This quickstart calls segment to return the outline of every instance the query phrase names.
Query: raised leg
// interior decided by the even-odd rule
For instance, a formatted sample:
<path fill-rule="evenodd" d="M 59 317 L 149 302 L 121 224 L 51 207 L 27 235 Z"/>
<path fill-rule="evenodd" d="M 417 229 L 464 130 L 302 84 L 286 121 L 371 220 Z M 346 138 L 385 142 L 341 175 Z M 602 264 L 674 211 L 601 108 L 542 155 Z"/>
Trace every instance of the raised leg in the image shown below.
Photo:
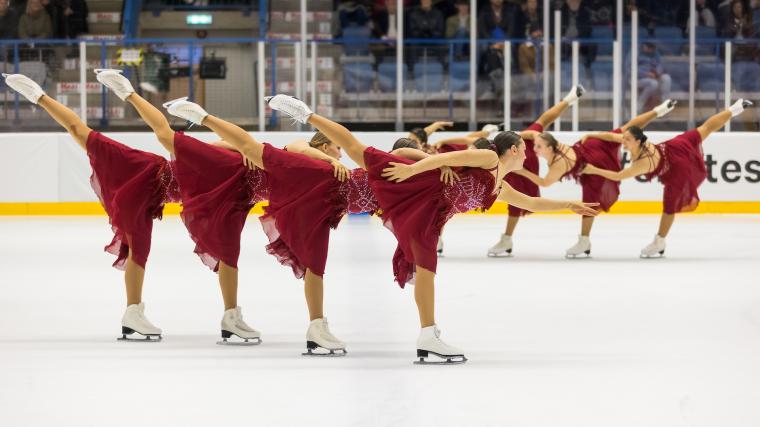
<path fill-rule="evenodd" d="M 700 126 L 697 129 L 702 139 L 703 140 L 707 138 L 711 133 L 720 129 L 732 118 L 732 113 L 729 109 L 722 112 L 712 116 Z"/>
<path fill-rule="evenodd" d="M 560 117 L 563 112 L 571 105 L 565 101 L 561 101 L 543 113 L 536 121 L 538 123 L 545 128 L 549 127 L 556 119 Z"/>
<path fill-rule="evenodd" d="M 238 126 L 212 115 L 208 115 L 203 120 L 203 125 L 209 128 L 225 141 L 233 145 L 242 154 L 255 164 L 257 168 L 265 169 L 263 162 L 263 155 L 264 145 L 255 140 L 250 134 Z"/>
<path fill-rule="evenodd" d="M 230 266 L 221 261 L 220 260 L 218 268 L 218 279 L 224 303 L 225 310 L 233 309 L 237 307 L 238 283 L 238 269 Z"/>
<path fill-rule="evenodd" d="M 361 167 L 366 169 L 364 161 L 364 152 L 367 147 L 357 140 L 348 129 L 341 125 L 315 113 L 309 117 L 308 122 L 315 127 L 329 138 L 331 142 L 335 143 L 343 149 L 349 157 Z"/>
<path fill-rule="evenodd" d="M 324 293 L 323 284 L 323 277 L 315 274 L 311 270 L 307 269 L 304 279 L 304 291 L 308 309 L 310 321 L 323 318 L 323 297 Z"/>
<path fill-rule="evenodd" d="M 415 279 L 415 299 L 418 309 L 421 327 L 423 328 L 435 325 L 435 300 L 434 283 L 435 273 L 434 273 L 417 265 Z"/>
<path fill-rule="evenodd" d="M 132 104 L 140 116 L 153 131 L 156 135 L 164 148 L 172 154 L 174 154 L 174 132 L 171 128 L 168 121 L 162 112 L 146 100 L 136 93 L 133 93 L 125 99 Z"/>
<path fill-rule="evenodd" d="M 650 110 L 635 117 L 621 127 L 621 130 L 625 131 L 631 127 L 635 126 L 643 129 L 652 121 L 657 118 L 657 114 L 654 110 Z"/>
<path fill-rule="evenodd" d="M 88 137 L 92 129 L 86 126 L 79 116 L 67 107 L 47 95 L 44 95 L 38 99 L 38 105 L 42 107 L 54 120 L 67 130 L 67 131 L 74 139 L 80 147 L 86 151 L 86 146 Z"/>

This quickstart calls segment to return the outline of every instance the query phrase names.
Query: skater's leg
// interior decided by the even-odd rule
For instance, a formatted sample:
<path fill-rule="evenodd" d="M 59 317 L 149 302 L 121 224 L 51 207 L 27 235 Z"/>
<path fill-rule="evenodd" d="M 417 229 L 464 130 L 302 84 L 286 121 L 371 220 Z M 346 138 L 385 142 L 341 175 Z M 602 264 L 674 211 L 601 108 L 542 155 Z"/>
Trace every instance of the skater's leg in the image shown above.
<path fill-rule="evenodd" d="M 671 228 L 675 218 L 675 214 L 671 214 L 663 213 L 660 222 L 659 226 L 658 235 L 663 238 L 667 237 L 668 234 Z"/>
<path fill-rule="evenodd" d="M 324 317 L 323 312 L 323 277 L 315 274 L 309 269 L 307 269 L 304 279 L 304 291 L 308 309 L 310 321 Z"/>
<path fill-rule="evenodd" d="M 233 309 L 237 307 L 238 282 L 238 269 L 230 266 L 219 260 L 218 271 L 218 278 L 223 299 L 225 310 Z"/>
<path fill-rule="evenodd" d="M 519 216 L 508 216 L 508 219 L 506 227 L 505 235 L 510 236 L 512 236 L 520 218 Z"/>
<path fill-rule="evenodd" d="M 584 216 L 582 218 L 582 224 L 581 235 L 587 237 L 589 236 L 593 225 L 594 219 L 594 217 L 590 217 Z"/>
<path fill-rule="evenodd" d="M 146 100 L 136 93 L 133 93 L 127 97 L 127 101 L 133 105 L 141 117 L 157 136 L 160 142 L 168 152 L 174 155 L 174 132 L 171 128 L 168 121 L 162 112 L 155 107 Z"/>
<path fill-rule="evenodd" d="M 543 127 L 546 128 L 552 124 L 570 105 L 567 101 L 561 101 L 543 113 L 535 122 L 539 124 Z"/>
<path fill-rule="evenodd" d="M 637 116 L 632 119 L 623 126 L 621 128 L 622 131 L 625 131 L 631 127 L 634 126 L 638 127 L 642 129 L 648 125 L 651 121 L 657 118 L 657 114 L 654 110 L 650 110 Z"/>
<path fill-rule="evenodd" d="M 341 147 L 346 152 L 349 157 L 361 167 L 366 169 L 364 162 L 364 152 L 367 147 L 357 140 L 348 129 L 341 125 L 315 113 L 309 117 L 308 122 L 324 134 L 334 143 Z"/>
<path fill-rule="evenodd" d="M 203 125 L 209 128 L 225 141 L 231 144 L 259 168 L 265 169 L 263 162 L 263 155 L 264 145 L 255 140 L 250 134 L 241 128 L 231 123 L 212 115 L 207 115 L 203 120 Z"/>
<path fill-rule="evenodd" d="M 141 303 L 142 290 L 144 281 L 145 270 L 132 260 L 132 252 L 130 248 L 129 255 L 126 262 L 124 279 L 127 299 L 127 306 Z"/>
<path fill-rule="evenodd" d="M 44 95 L 38 99 L 38 105 L 42 107 L 54 120 L 67 130 L 77 143 L 81 147 L 86 151 L 87 138 L 92 130 L 80 119 L 78 115 L 68 108 L 47 95 Z"/>
<path fill-rule="evenodd" d="M 415 279 L 415 299 L 418 309 L 421 327 L 423 328 L 431 326 L 435 324 L 435 311 L 434 298 L 435 300 L 434 283 L 435 273 L 434 273 L 417 265 Z"/>
<path fill-rule="evenodd" d="M 711 133 L 720 129 L 732 118 L 732 113 L 729 109 L 722 112 L 714 115 L 697 128 L 702 140 L 706 139 Z"/>

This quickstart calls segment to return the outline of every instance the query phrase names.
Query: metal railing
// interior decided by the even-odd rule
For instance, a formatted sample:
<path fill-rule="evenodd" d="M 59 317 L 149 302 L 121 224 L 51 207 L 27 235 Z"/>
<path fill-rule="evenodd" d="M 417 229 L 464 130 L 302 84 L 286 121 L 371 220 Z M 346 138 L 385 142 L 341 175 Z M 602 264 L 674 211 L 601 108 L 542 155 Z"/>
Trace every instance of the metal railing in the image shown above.
<path fill-rule="evenodd" d="M 49 40 L 31 45 L 26 40 L 0 40 L 0 71 L 31 74 L 50 94 L 76 110 L 97 127 L 141 126 L 138 116 L 95 81 L 92 68 L 123 68 L 138 91 L 157 104 L 174 97 L 187 96 L 206 105 L 208 109 L 245 125 L 261 129 L 298 129 L 264 108 L 263 95 L 285 92 L 301 97 L 317 111 L 343 122 L 380 124 L 376 129 L 403 128 L 409 124 L 445 119 L 477 125 L 487 122 L 506 122 L 510 128 L 518 128 L 541 114 L 544 104 L 558 102 L 572 84 L 583 83 L 589 91 L 581 104 L 555 123 L 555 129 L 606 129 L 619 126 L 623 115 L 634 115 L 646 106 L 640 105 L 642 83 L 635 66 L 642 42 L 654 42 L 666 55 L 665 69 L 671 76 L 671 96 L 692 107 L 697 121 L 721 109 L 738 96 L 759 98 L 758 76 L 759 63 L 747 60 L 747 50 L 760 49 L 760 40 L 731 41 L 717 38 L 701 39 L 693 67 L 684 54 L 685 39 L 639 37 L 634 29 L 621 43 L 611 38 L 556 39 L 545 48 L 544 40 L 478 40 L 474 48 L 467 39 L 404 39 L 401 49 L 395 40 L 352 38 L 301 41 L 254 38 L 97 40 L 91 41 Z M 52 121 L 0 84 L 0 117 L 5 119 L 1 129 L 53 129 Z M 225 80 L 200 79 L 200 64 L 211 57 L 225 59 L 228 73 Z M 143 48 L 144 62 L 138 66 L 119 66 L 118 49 Z M 685 129 L 693 115 L 674 114 L 654 126 L 664 129 Z M 757 115 L 734 126 L 738 129 L 755 129 L 758 125 Z M 545 92 L 542 77 L 548 75 L 552 84 Z M 551 58 L 544 68 L 545 53 Z"/>

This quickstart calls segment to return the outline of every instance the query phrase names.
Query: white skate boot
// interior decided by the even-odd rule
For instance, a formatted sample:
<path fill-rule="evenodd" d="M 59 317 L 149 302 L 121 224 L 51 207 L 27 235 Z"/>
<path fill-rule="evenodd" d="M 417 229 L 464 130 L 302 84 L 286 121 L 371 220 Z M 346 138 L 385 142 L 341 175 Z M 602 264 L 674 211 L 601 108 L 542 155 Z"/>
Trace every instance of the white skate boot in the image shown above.
<path fill-rule="evenodd" d="M 657 117 L 659 118 L 664 116 L 671 112 L 675 108 L 677 101 L 671 99 L 667 99 L 659 105 L 652 109 L 657 113 Z"/>
<path fill-rule="evenodd" d="M 576 102 L 583 96 L 586 91 L 582 85 L 578 84 L 578 85 L 572 87 L 569 92 L 562 101 L 566 101 L 569 105 L 573 105 Z"/>
<path fill-rule="evenodd" d="M 442 237 L 439 236 L 438 242 L 437 245 L 437 250 L 438 256 L 443 256 L 444 244 Z"/>
<path fill-rule="evenodd" d="M 307 124 L 309 118 L 313 113 L 309 107 L 302 101 L 292 96 L 281 94 L 271 97 L 266 97 L 265 99 L 269 106 L 274 110 L 283 112 L 298 122 L 303 124 Z"/>
<path fill-rule="evenodd" d="M 201 125 L 203 121 L 208 114 L 204 109 L 197 104 L 187 100 L 187 97 L 183 97 L 164 103 L 163 106 L 169 114 L 186 120 L 198 125 Z"/>
<path fill-rule="evenodd" d="M 589 237 L 580 235 L 579 234 L 577 244 L 566 250 L 566 258 L 576 258 L 581 256 L 585 254 L 586 257 L 590 257 L 591 250 L 591 246 Z"/>
<path fill-rule="evenodd" d="M 753 103 L 745 99 L 740 99 L 728 108 L 731 112 L 733 117 L 735 117 L 743 112 L 747 108 L 753 105 Z"/>
<path fill-rule="evenodd" d="M 656 258 L 663 257 L 666 247 L 665 240 L 666 239 L 656 234 L 653 242 L 648 245 L 641 250 L 640 258 Z"/>
<path fill-rule="evenodd" d="M 123 75 L 121 70 L 113 69 L 95 69 L 96 79 L 113 92 L 124 102 L 128 96 L 135 92 L 131 82 Z"/>
<path fill-rule="evenodd" d="M 513 246 L 512 237 L 505 234 L 502 234 L 498 243 L 488 249 L 488 257 L 496 257 L 504 255 L 511 256 Z"/>
<path fill-rule="evenodd" d="M 123 341 L 156 342 L 162 340 L 162 330 L 154 326 L 144 315 L 145 305 L 142 303 L 129 305 L 124 314 L 122 320 L 122 336 L 118 340 Z M 126 336 L 136 333 L 145 337 L 144 339 L 133 339 Z"/>
<path fill-rule="evenodd" d="M 462 350 L 451 346 L 443 342 L 440 338 L 440 331 L 435 324 L 421 329 L 417 342 L 417 356 L 419 360 L 415 361 L 414 364 L 458 364 L 465 363 L 467 360 Z M 442 361 L 428 361 L 427 359 L 431 354 L 439 357 Z"/>
<path fill-rule="evenodd" d="M 35 82 L 26 76 L 21 74 L 10 74 L 2 73 L 2 75 L 5 79 L 6 84 L 11 88 L 23 96 L 33 104 L 37 104 L 40 97 L 46 94 L 41 87 Z"/>
<path fill-rule="evenodd" d="M 222 341 L 217 342 L 217 344 L 224 345 L 256 345 L 261 344 L 261 333 L 246 324 L 242 317 L 241 307 L 225 310 L 221 325 L 221 331 Z M 233 335 L 244 341 L 228 341 Z"/>
<path fill-rule="evenodd" d="M 345 356 L 347 353 L 346 348 L 346 344 L 338 339 L 330 331 L 326 317 L 311 321 L 307 333 L 307 352 L 301 354 L 305 356 Z M 330 351 L 328 353 L 316 351 L 319 348 Z"/>

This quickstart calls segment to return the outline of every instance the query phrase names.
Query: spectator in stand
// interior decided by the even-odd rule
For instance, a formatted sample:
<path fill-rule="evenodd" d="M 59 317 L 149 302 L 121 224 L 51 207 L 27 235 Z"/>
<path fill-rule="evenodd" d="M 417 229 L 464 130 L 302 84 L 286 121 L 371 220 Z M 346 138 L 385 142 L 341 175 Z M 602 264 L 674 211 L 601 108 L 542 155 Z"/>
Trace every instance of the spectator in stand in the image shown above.
<path fill-rule="evenodd" d="M 503 0 L 490 0 L 489 4 L 480 10 L 478 17 L 478 38 L 502 40 L 522 36 L 517 34 L 517 27 L 516 22 L 519 9 L 515 4 L 505 4 Z M 483 53 L 479 70 L 491 80 L 492 89 L 499 99 L 503 91 L 503 75 L 504 71 L 503 42 L 497 42 L 488 46 Z"/>
<path fill-rule="evenodd" d="M 88 19 L 89 11 L 86 0 L 66 0 L 63 12 L 63 26 L 64 28 L 63 37 L 72 39 L 77 38 L 80 34 L 89 33 Z"/>
<path fill-rule="evenodd" d="M 583 1 L 584 0 L 566 0 L 561 9 L 563 37 L 571 39 L 580 38 L 591 38 L 591 21 L 590 14 Z M 588 68 L 596 57 L 597 46 L 585 44 L 580 47 L 580 54 L 583 59 L 583 64 Z M 572 52 L 570 44 L 566 43 L 562 45 L 562 58 L 565 60 L 571 58 Z"/>
<path fill-rule="evenodd" d="M 406 21 L 407 27 L 405 34 L 411 39 L 441 39 L 444 35 L 445 25 L 443 14 L 437 9 L 433 7 L 432 0 L 420 0 L 420 6 L 415 8 L 409 13 L 409 17 Z M 432 56 L 441 57 L 443 52 L 441 46 L 409 45 L 408 62 L 411 70 L 413 62 L 425 56 L 431 57 Z"/>
<path fill-rule="evenodd" d="M 53 29 L 51 19 L 45 10 L 40 0 L 28 0 L 25 13 L 20 17 L 18 29 L 19 38 L 24 39 L 49 39 L 53 34 Z"/>
<path fill-rule="evenodd" d="M 397 0 L 382 0 L 381 5 L 376 5 L 371 25 L 373 37 L 378 39 L 387 40 L 394 40 L 398 37 L 397 24 Z M 396 56 L 396 48 L 395 44 L 372 44 L 370 47 L 372 53 L 376 58 L 377 65 L 387 59 L 394 59 Z"/>
<path fill-rule="evenodd" d="M 455 4 L 457 9 L 458 13 L 448 18 L 446 22 L 446 38 L 455 39 L 469 39 L 470 35 L 470 25 L 469 0 L 457 0 Z M 464 58 L 469 57 L 469 44 L 457 44 L 453 47 L 455 56 L 459 58 Z"/>
<path fill-rule="evenodd" d="M 516 36 L 522 38 L 527 38 L 527 41 L 519 45 L 518 50 L 518 65 L 521 73 L 533 77 L 536 73 L 536 65 L 537 45 L 543 37 L 543 19 L 542 12 L 538 6 L 538 0 L 527 0 L 522 9 L 517 22 L 517 31 L 519 32 Z"/>
<path fill-rule="evenodd" d="M 369 11 L 366 5 L 362 1 L 342 0 L 338 7 L 337 11 L 339 23 L 338 33 L 338 37 L 342 36 L 343 29 L 350 27 L 362 27 L 367 25 L 369 21 Z"/>
<path fill-rule="evenodd" d="M 644 42 L 638 56 L 638 88 L 639 92 L 638 105 L 639 111 L 648 111 L 661 102 L 661 100 L 668 99 L 670 95 L 672 81 L 670 75 L 664 72 L 661 58 L 654 43 L 648 42 Z M 631 59 L 629 55 L 626 61 L 626 69 L 630 69 Z"/>
<path fill-rule="evenodd" d="M 0 39 L 17 39 L 18 15 L 15 10 L 11 8 L 8 0 L 0 0 Z"/>
<path fill-rule="evenodd" d="M 733 0 L 731 3 L 731 11 L 728 19 L 723 26 L 723 33 L 724 37 L 740 40 L 753 37 L 755 36 L 756 30 L 753 21 L 753 16 L 745 7 L 744 3 L 740 0 Z"/>
<path fill-rule="evenodd" d="M 62 27 L 61 23 L 62 17 L 62 4 L 63 0 L 40 0 L 40 2 L 43 7 L 45 11 L 50 17 L 51 22 L 52 26 L 52 35 L 48 38 L 62 38 Z"/>
<path fill-rule="evenodd" d="M 395 40 L 397 37 L 397 0 L 384 0 L 381 5 L 377 7 L 376 11 L 373 18 L 372 25 L 373 34 L 375 38 L 387 40 Z"/>
<path fill-rule="evenodd" d="M 731 15 L 729 20 L 723 25 L 723 36 L 738 41 L 755 37 L 757 33 L 757 31 L 753 22 L 753 17 L 750 11 L 746 10 L 741 0 L 734 0 L 731 4 Z M 733 57 L 735 61 L 758 61 L 758 50 L 755 43 L 738 43 L 733 46 Z"/>
<path fill-rule="evenodd" d="M 590 14 L 590 19 L 591 25 L 598 26 L 607 26 L 612 25 L 615 19 L 614 10 L 614 2 L 611 0 L 589 0 L 587 2 L 588 10 Z"/>
<path fill-rule="evenodd" d="M 707 0 L 696 0 L 697 26 L 716 28 L 718 23 L 716 16 L 716 13 L 709 4 Z M 679 8 L 679 15 L 676 23 L 684 30 L 684 34 L 688 34 L 690 26 L 690 14 L 689 5 L 688 3 Z"/>

